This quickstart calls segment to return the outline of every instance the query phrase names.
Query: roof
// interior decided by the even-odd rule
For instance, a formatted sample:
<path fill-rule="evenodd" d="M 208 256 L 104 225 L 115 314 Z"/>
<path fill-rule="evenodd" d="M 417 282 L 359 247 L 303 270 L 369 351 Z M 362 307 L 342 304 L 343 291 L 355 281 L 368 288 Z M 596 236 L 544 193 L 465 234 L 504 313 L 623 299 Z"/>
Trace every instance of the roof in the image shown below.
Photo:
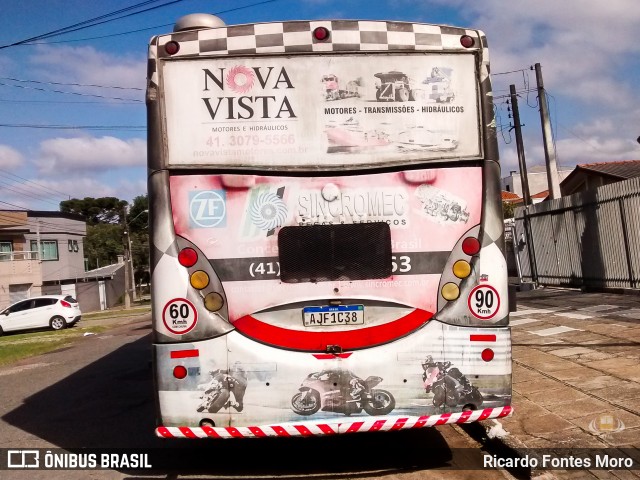
<path fill-rule="evenodd" d="M 512 192 L 505 191 L 501 191 L 501 197 L 502 201 L 510 203 L 522 202 L 522 198 L 516 194 Z"/>
<path fill-rule="evenodd" d="M 640 176 L 640 160 L 628 160 L 624 161 L 601 162 L 585 164 L 577 164 L 576 169 L 580 169 L 599 173 L 622 179 L 628 179 Z"/>
<path fill-rule="evenodd" d="M 91 279 L 89 278 L 109 277 L 113 276 L 119 269 L 125 266 L 125 263 L 118 263 L 85 272 L 84 273 L 84 278 Z"/>
<path fill-rule="evenodd" d="M 549 190 L 544 190 L 544 191 L 531 195 L 531 198 L 542 198 L 542 199 L 546 198 L 549 194 Z"/>

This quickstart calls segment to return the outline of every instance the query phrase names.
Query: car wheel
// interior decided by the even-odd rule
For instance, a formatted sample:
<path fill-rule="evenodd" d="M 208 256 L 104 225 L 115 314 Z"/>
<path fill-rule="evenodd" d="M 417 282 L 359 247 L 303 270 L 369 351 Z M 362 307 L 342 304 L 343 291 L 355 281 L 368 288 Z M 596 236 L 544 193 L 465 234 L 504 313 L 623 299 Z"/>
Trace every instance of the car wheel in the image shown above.
<path fill-rule="evenodd" d="M 1 327 L 0 328 L 0 335 L 1 337 L 4 333 Z"/>
<path fill-rule="evenodd" d="M 67 326 L 66 322 L 64 318 L 60 316 L 54 316 L 50 321 L 50 325 L 53 330 L 59 330 L 63 329 Z"/>

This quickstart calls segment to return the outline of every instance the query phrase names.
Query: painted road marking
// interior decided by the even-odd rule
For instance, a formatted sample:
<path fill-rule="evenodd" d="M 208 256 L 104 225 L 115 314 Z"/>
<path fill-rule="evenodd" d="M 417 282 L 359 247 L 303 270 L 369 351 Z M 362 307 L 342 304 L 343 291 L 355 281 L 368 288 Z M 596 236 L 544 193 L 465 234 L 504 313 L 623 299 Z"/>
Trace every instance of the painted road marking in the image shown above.
<path fill-rule="evenodd" d="M 517 326 L 525 324 L 537 322 L 541 321 L 540 319 L 522 318 L 523 319 L 519 319 L 510 321 L 510 325 L 513 326 Z"/>
<path fill-rule="evenodd" d="M 598 312 L 611 310 L 620 308 L 619 306 L 611 305 L 593 305 L 595 306 L 590 306 L 578 309 L 577 311 Z"/>
<path fill-rule="evenodd" d="M 630 309 L 625 311 L 625 313 L 617 313 L 616 311 L 616 314 L 624 317 L 636 319 L 640 320 L 640 309 L 635 308 L 637 309 Z"/>
<path fill-rule="evenodd" d="M 535 331 L 528 331 L 530 333 L 541 336 L 549 336 L 564 333 L 571 331 L 582 331 L 584 330 L 563 326 L 554 327 Z"/>
<path fill-rule="evenodd" d="M 559 310 L 537 309 L 527 309 L 525 310 L 521 310 L 514 312 L 511 313 L 510 316 L 521 316 L 528 315 L 545 314 L 554 313 Z"/>
<path fill-rule="evenodd" d="M 561 313 L 557 313 L 553 314 L 556 316 L 560 316 L 569 318 L 573 319 L 582 320 L 589 319 L 594 317 L 594 315 L 588 315 L 571 312 L 563 312 Z"/>

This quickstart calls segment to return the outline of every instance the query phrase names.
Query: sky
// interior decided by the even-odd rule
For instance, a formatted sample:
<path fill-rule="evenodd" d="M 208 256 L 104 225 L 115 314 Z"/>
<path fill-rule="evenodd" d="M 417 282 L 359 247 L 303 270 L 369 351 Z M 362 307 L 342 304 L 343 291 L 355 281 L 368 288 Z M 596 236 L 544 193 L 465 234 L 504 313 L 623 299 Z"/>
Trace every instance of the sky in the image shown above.
<path fill-rule="evenodd" d="M 333 19 L 392 20 L 450 25 L 484 30 L 489 43 L 502 176 L 518 168 L 515 138 L 507 102 L 510 84 L 519 91 L 519 104 L 527 167 L 545 164 L 534 64 L 540 63 L 548 99 L 558 167 L 571 170 L 576 164 L 640 159 L 640 43 L 637 38 L 640 16 L 637 0 L 516 0 L 395 0 L 391 1 L 295 0 L 111 0 L 107 3 L 84 0 L 4 0 L 0 26 L 0 209 L 58 210 L 60 201 L 75 198 L 113 196 L 130 202 L 137 196 L 146 194 L 146 115 L 144 99 L 148 42 L 151 36 L 170 32 L 177 18 L 190 13 L 216 13 L 228 24 L 291 20 Z M 75 31 L 15 45 L 19 42 L 74 25 Z"/>

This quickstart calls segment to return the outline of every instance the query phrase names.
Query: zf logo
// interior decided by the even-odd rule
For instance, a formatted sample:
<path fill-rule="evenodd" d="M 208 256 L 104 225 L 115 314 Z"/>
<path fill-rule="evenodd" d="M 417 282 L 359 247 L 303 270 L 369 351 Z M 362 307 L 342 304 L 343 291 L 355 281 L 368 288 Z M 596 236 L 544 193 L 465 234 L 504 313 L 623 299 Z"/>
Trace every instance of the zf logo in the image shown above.
<path fill-rule="evenodd" d="M 209 228 L 226 226 L 226 200 L 225 191 L 221 190 L 208 190 L 206 191 L 192 192 L 189 194 L 190 200 L 190 226 L 193 227 Z"/>

